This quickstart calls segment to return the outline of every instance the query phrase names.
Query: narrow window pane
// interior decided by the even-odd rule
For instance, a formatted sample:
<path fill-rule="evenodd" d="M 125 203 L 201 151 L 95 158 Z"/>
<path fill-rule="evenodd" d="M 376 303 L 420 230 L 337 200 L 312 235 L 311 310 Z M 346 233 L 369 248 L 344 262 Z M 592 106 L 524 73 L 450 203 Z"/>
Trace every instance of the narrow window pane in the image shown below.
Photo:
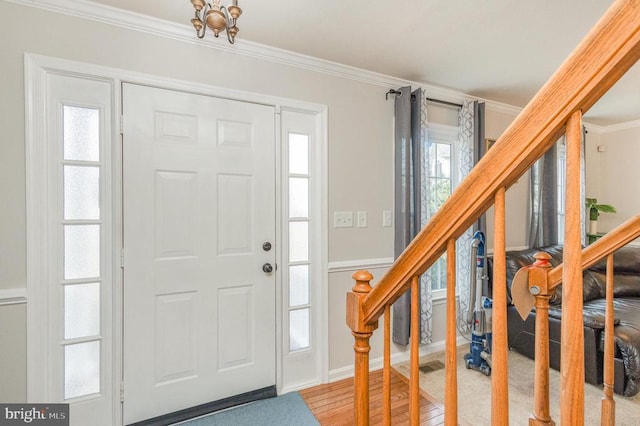
<path fill-rule="evenodd" d="M 309 265 L 297 265 L 295 266 L 291 266 L 289 272 L 289 305 L 292 307 L 309 304 Z"/>
<path fill-rule="evenodd" d="M 290 351 L 294 351 L 307 348 L 310 346 L 309 312 L 309 308 L 290 311 L 289 319 L 290 327 Z"/>
<path fill-rule="evenodd" d="M 100 283 L 90 283 L 88 284 L 68 285 L 64 287 L 64 304 L 65 326 L 65 339 L 69 339 L 100 335 Z"/>
<path fill-rule="evenodd" d="M 64 268 L 64 279 L 70 279 L 92 278 L 100 276 L 100 225 L 66 225 L 64 228 L 65 249 Z"/>
<path fill-rule="evenodd" d="M 451 179 L 435 179 L 436 197 L 436 202 L 435 209 L 437 210 L 444 204 L 451 194 Z"/>
<path fill-rule="evenodd" d="M 100 219 L 99 196 L 99 175 L 100 169 L 97 167 L 64 166 L 64 217 L 66 220 L 83 219 Z"/>
<path fill-rule="evenodd" d="M 289 134 L 289 173 L 296 174 L 309 174 L 309 160 L 308 156 L 309 148 L 309 135 L 293 134 Z"/>
<path fill-rule="evenodd" d="M 98 109 L 67 106 L 63 106 L 63 111 L 64 133 L 63 137 L 64 153 L 64 159 L 69 160 L 99 161 L 100 114 Z"/>
<path fill-rule="evenodd" d="M 289 178 L 289 216 L 293 218 L 304 218 L 309 216 L 309 196 L 308 191 L 309 183 L 309 179 L 305 178 Z"/>
<path fill-rule="evenodd" d="M 64 366 L 65 374 L 65 399 L 69 399 L 99 393 L 100 391 L 100 341 L 89 342 L 65 346 L 65 362 Z"/>
<path fill-rule="evenodd" d="M 308 222 L 290 222 L 289 227 L 289 258 L 290 262 L 308 261 L 309 248 Z"/>
<path fill-rule="evenodd" d="M 437 155 L 437 177 L 450 178 L 451 176 L 451 145 L 447 144 L 438 144 Z"/>
<path fill-rule="evenodd" d="M 437 290 L 446 289 L 447 279 L 446 253 L 436 261 L 431 267 L 429 271 L 429 274 L 432 280 L 431 284 L 433 290 Z"/>

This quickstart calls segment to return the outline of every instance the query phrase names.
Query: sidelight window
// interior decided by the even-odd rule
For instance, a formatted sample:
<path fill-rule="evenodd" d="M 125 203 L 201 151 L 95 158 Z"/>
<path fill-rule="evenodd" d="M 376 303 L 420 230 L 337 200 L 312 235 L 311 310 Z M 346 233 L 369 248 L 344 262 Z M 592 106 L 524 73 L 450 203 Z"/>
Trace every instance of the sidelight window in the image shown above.
<path fill-rule="evenodd" d="M 64 317 L 63 361 L 64 371 L 64 400 L 100 393 L 100 389 L 101 303 L 102 267 L 101 263 L 102 223 L 100 208 L 100 191 L 102 167 L 100 160 L 100 109 L 65 105 L 63 109 L 63 157 L 61 163 L 63 175 L 62 233 L 64 249 L 62 285 Z"/>
<path fill-rule="evenodd" d="M 310 333 L 311 328 L 310 319 L 311 304 L 310 297 L 310 240 L 309 189 L 310 185 L 309 160 L 310 136 L 305 134 L 289 133 L 288 138 L 288 184 L 287 188 L 288 196 L 288 269 L 289 351 L 295 351 L 310 348 Z"/>

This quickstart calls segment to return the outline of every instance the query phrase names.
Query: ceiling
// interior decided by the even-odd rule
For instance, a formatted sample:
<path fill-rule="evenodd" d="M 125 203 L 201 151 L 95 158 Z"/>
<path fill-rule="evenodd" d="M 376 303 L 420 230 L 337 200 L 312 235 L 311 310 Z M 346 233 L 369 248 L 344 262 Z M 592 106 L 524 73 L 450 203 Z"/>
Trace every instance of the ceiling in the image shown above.
<path fill-rule="evenodd" d="M 537 1 L 475 0 L 408 0 L 392 2 L 376 0 L 306 0 L 238 0 L 244 12 L 237 23 L 240 30 L 236 43 L 246 40 L 404 79 L 448 88 L 474 96 L 520 107 L 525 105 L 575 47 L 611 4 L 611 0 L 541 0 Z M 594 125 L 610 125 L 640 119 L 640 64 L 636 64 L 585 116 L 585 120 Z M 127 0 L 94 0 L 100 3 L 188 25 L 194 10 L 189 1 Z M 227 43 L 221 36 L 218 42 Z"/>

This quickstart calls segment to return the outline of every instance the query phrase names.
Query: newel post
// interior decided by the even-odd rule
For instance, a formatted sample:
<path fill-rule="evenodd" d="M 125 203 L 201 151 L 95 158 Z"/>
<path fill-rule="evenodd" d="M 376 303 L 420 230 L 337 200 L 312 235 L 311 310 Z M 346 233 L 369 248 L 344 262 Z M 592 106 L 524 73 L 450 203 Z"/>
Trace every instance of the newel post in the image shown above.
<path fill-rule="evenodd" d="M 347 293 L 346 322 L 351 330 L 355 340 L 354 347 L 355 358 L 354 363 L 354 415 L 355 419 L 354 424 L 358 426 L 369 426 L 369 353 L 370 349 L 369 340 L 374 330 L 378 327 L 378 322 L 366 324 L 363 320 L 364 317 L 362 307 L 363 301 L 371 290 L 370 281 L 374 278 L 368 271 L 358 271 L 352 275 L 355 282 L 351 292 Z"/>
<path fill-rule="evenodd" d="M 536 262 L 528 269 L 529 277 L 529 291 L 535 298 L 536 315 L 535 322 L 535 343 L 534 412 L 529 419 L 529 426 L 556 425 L 550 416 L 549 401 L 549 332 L 548 313 L 551 294 L 548 285 L 548 273 L 552 266 L 549 261 L 551 257 L 548 253 L 540 252 L 535 254 Z"/>

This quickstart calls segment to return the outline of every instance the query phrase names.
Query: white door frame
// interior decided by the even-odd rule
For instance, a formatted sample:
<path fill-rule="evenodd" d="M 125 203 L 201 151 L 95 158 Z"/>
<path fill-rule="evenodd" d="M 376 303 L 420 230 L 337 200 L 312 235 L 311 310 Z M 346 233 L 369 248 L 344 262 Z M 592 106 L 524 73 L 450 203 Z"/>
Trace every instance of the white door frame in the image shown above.
<path fill-rule="evenodd" d="M 116 118 L 122 116 L 121 82 L 127 82 L 248 102 L 270 105 L 276 107 L 276 154 L 277 218 L 282 217 L 281 187 L 282 153 L 279 119 L 281 109 L 285 109 L 315 115 L 318 121 L 317 149 L 314 153 L 320 202 L 314 213 L 321 227 L 320 238 L 315 242 L 316 262 L 319 273 L 316 275 L 319 318 L 316 343 L 322 348 L 318 369 L 321 373 L 318 383 L 328 381 L 329 360 L 327 251 L 328 247 L 327 190 L 327 130 L 328 122 L 327 107 L 323 105 L 168 78 L 40 55 L 25 53 L 25 126 L 27 189 L 27 400 L 33 402 L 59 402 L 46 400 L 46 387 L 43 382 L 53 368 L 47 355 L 49 344 L 47 329 L 47 314 L 48 292 L 46 284 L 47 270 L 46 254 L 42 242 L 49 230 L 41 212 L 47 211 L 47 194 L 42 183 L 46 181 L 45 168 L 46 160 L 38 149 L 47 139 L 44 112 L 47 73 L 110 81 L 114 89 L 112 99 L 114 121 L 112 131 L 112 153 L 113 161 L 111 173 L 113 190 L 112 209 L 114 213 L 112 227 L 113 259 L 120 259 L 122 243 L 122 171 L 120 123 Z M 113 358 L 114 362 L 113 381 L 115 390 L 122 377 L 123 284 L 119 261 L 113 264 Z M 283 307 L 281 283 L 279 278 L 276 284 L 276 334 L 276 383 L 278 391 L 296 389 L 295 385 L 283 383 L 283 330 L 282 317 Z M 122 420 L 122 411 L 118 392 L 113 393 L 114 418 Z M 276 231 L 280 242 L 285 236 L 281 220 L 277 220 Z M 277 251 L 277 262 L 282 264 L 282 252 Z"/>

